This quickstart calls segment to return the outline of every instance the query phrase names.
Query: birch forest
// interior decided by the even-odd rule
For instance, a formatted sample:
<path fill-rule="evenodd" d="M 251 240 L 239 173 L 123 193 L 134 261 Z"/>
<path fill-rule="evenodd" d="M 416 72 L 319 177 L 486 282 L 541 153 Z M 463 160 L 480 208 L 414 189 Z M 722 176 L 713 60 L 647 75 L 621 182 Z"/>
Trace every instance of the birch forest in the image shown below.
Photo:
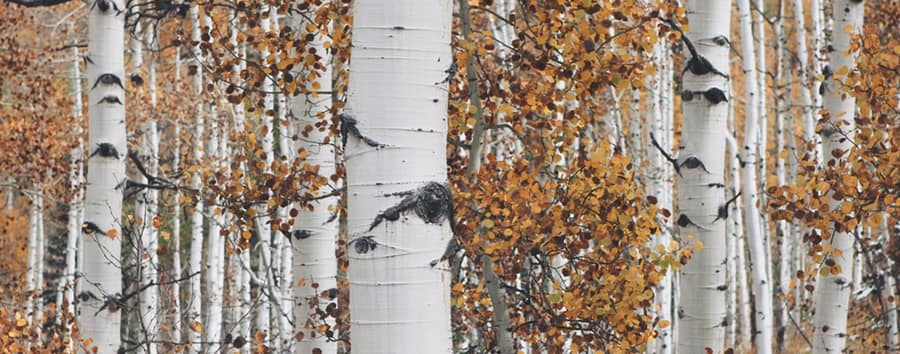
<path fill-rule="evenodd" d="M 900 2 L 891 0 L 1 0 L 0 5 L 0 353 L 559 354 L 606 353 L 899 353 L 900 199 Z"/>

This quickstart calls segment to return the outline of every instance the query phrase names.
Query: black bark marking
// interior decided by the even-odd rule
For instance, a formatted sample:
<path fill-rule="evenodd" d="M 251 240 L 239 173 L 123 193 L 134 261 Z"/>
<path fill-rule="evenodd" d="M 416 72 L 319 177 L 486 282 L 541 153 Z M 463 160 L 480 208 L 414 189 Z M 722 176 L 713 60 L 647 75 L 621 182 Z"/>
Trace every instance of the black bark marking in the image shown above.
<path fill-rule="evenodd" d="M 90 64 L 94 64 L 93 60 L 87 55 L 83 55 L 82 57 L 85 63 L 85 65 Z"/>
<path fill-rule="evenodd" d="M 384 221 L 397 221 L 402 213 L 412 210 L 426 223 L 438 224 L 442 222 L 446 219 L 450 219 L 451 231 L 454 231 L 453 219 L 454 215 L 452 195 L 448 186 L 435 182 L 430 182 L 417 190 L 394 193 L 395 196 L 404 196 L 403 200 L 396 205 L 385 210 L 377 215 L 368 230 L 369 232 Z"/>
<path fill-rule="evenodd" d="M 654 134 L 651 131 L 650 135 L 651 141 L 653 146 L 657 148 L 657 149 L 664 157 L 668 161 L 672 164 L 675 171 L 679 176 L 683 176 L 680 171 L 680 167 L 675 158 L 674 158 L 667 152 L 661 147 L 655 138 Z"/>
<path fill-rule="evenodd" d="M 89 235 L 94 233 L 98 233 L 105 236 L 106 232 L 101 229 L 94 223 L 90 221 L 85 221 L 82 225 L 82 232 Z"/>
<path fill-rule="evenodd" d="M 681 227 L 693 226 L 699 229 L 704 230 L 706 229 L 695 223 L 685 214 L 681 214 L 677 220 L 677 224 Z"/>
<path fill-rule="evenodd" d="M 102 12 L 106 12 L 112 9 L 116 11 L 116 15 L 121 14 L 122 11 L 118 8 L 118 5 L 114 1 L 106 0 L 96 0 L 91 7 L 92 10 L 95 6 Z"/>
<path fill-rule="evenodd" d="M 124 105 L 118 97 L 113 95 L 109 95 L 102 98 L 97 104 L 105 104 L 103 103 L 113 104 Z"/>
<path fill-rule="evenodd" d="M 742 194 L 739 192 L 730 199 L 725 203 L 718 208 L 717 213 L 717 217 L 712 221 L 714 222 L 720 220 L 726 220 L 729 215 L 729 207 L 731 203 L 735 202 L 737 198 Z"/>
<path fill-rule="evenodd" d="M 695 156 L 690 156 L 681 163 L 679 167 L 685 167 L 689 169 L 702 168 L 706 173 L 710 173 L 710 172 L 699 158 Z"/>
<path fill-rule="evenodd" d="M 364 254 L 375 249 L 378 243 L 374 240 L 374 236 L 363 236 L 350 241 L 353 245 L 355 251 L 359 254 Z"/>
<path fill-rule="evenodd" d="M 110 85 L 116 85 L 123 89 L 125 89 L 121 79 L 114 74 L 110 73 L 106 73 L 99 76 L 92 87 L 92 90 L 96 88 L 99 84 Z"/>
<path fill-rule="evenodd" d="M 668 19 L 662 19 L 679 32 L 681 34 L 681 38 L 690 52 L 691 57 L 681 75 L 688 71 L 695 75 L 705 75 L 711 73 L 721 76 L 727 79 L 729 76 L 713 67 L 713 65 L 705 58 L 700 55 L 693 44 L 675 21 Z M 712 41 L 716 44 L 721 46 L 730 45 L 728 38 L 722 35 L 712 38 Z"/>
<path fill-rule="evenodd" d="M 458 72 L 458 66 L 456 62 L 454 57 L 452 60 L 451 65 L 443 72 L 447 75 L 446 76 L 443 80 L 439 82 L 435 82 L 435 85 L 439 85 L 444 83 L 448 83 L 452 81 L 455 76 Z"/>
<path fill-rule="evenodd" d="M 105 142 L 101 143 L 97 143 L 98 147 L 90 154 L 89 158 L 90 158 L 96 155 L 103 157 L 119 159 L 120 155 L 114 145 L 110 143 Z"/>
<path fill-rule="evenodd" d="M 728 100 L 725 92 L 718 88 L 713 87 L 705 91 L 698 91 L 685 90 L 682 92 L 682 96 L 683 100 L 687 102 L 692 101 L 696 97 L 702 96 L 713 105 L 723 102 L 727 102 Z"/>
<path fill-rule="evenodd" d="M 308 238 L 312 236 L 312 231 L 305 229 L 298 229 L 290 231 L 281 231 L 281 232 L 293 247 L 293 239 L 302 240 Z"/>
<path fill-rule="evenodd" d="M 358 121 L 348 113 L 344 112 L 339 114 L 341 125 L 340 129 L 342 137 L 342 146 L 346 147 L 348 138 L 351 134 L 361 140 L 368 145 L 376 148 L 386 146 L 376 141 L 361 134 L 357 126 Z"/>

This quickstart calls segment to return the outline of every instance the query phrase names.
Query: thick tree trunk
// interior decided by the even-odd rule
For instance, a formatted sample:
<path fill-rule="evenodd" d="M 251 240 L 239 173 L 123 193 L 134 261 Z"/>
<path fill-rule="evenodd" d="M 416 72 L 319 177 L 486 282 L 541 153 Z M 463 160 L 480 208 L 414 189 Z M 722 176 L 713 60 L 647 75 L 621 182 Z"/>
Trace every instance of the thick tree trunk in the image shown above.
<path fill-rule="evenodd" d="M 725 97 L 729 80 L 718 73 L 728 73 L 729 48 L 726 41 L 710 40 L 721 36 L 728 39 L 732 1 L 694 0 L 687 3 L 690 29 L 685 35 L 697 52 L 688 54 L 695 69 L 686 71 L 683 77 L 684 90 L 693 94 L 692 100 L 683 99 L 684 124 L 678 161 L 681 177 L 678 184 L 678 202 L 680 213 L 676 218 L 680 227 L 681 239 L 688 243 L 687 247 L 695 250 L 691 259 L 681 270 L 678 341 L 678 353 L 704 353 L 709 347 L 715 354 L 723 351 L 725 325 L 727 324 L 725 300 L 726 280 L 725 220 L 717 217 L 718 208 L 725 205 L 723 183 L 725 140 L 721 138 L 724 131 L 730 102 L 706 99 L 702 92 L 716 92 Z"/>
<path fill-rule="evenodd" d="M 349 276 L 350 280 L 351 342 L 354 353 L 415 352 L 428 348 L 428 353 L 450 353 L 452 349 L 450 321 L 450 277 L 444 262 L 438 262 L 452 236 L 450 224 L 452 200 L 447 185 L 446 162 L 447 105 L 446 71 L 452 63 L 450 46 L 452 9 L 450 0 L 424 2 L 416 0 L 359 0 L 354 2 L 353 45 L 347 108 L 343 114 L 343 131 L 348 132 L 345 156 L 349 202 L 348 224 L 351 241 Z"/>
<path fill-rule="evenodd" d="M 124 55 L 124 13 L 116 11 L 112 7 L 122 8 L 126 5 L 120 0 L 110 0 L 112 6 L 106 9 L 98 6 L 92 8 L 88 20 L 89 41 L 88 46 L 88 55 L 91 60 L 87 65 L 90 115 L 88 171 L 86 189 L 86 200 L 82 232 L 87 241 L 82 243 L 84 258 L 82 271 L 84 281 L 79 294 L 80 303 L 79 326 L 81 339 L 90 339 L 99 352 L 114 353 L 120 348 L 120 313 L 118 299 L 122 291 L 122 281 L 120 268 L 122 193 L 121 185 L 126 178 L 124 161 L 127 151 L 125 124 Z"/>
<path fill-rule="evenodd" d="M 833 4 L 834 27 L 832 43 L 834 50 L 830 55 L 829 65 L 836 74 L 826 80 L 823 101 L 827 117 L 822 127 L 823 151 L 827 152 L 827 166 L 841 167 L 848 164 L 846 157 L 853 145 L 852 141 L 855 128 L 856 99 L 852 96 L 846 93 L 847 88 L 842 83 L 846 75 L 840 76 L 841 71 L 852 71 L 855 67 L 856 54 L 850 51 L 851 36 L 860 32 L 863 22 L 864 3 L 851 0 L 835 0 Z M 814 294 L 814 318 L 813 353 L 838 353 L 844 350 L 848 334 L 847 324 L 850 290 L 849 284 L 853 269 L 854 249 L 853 230 L 834 231 L 830 237 L 831 251 L 825 257 L 834 261 L 834 265 L 823 267 L 817 278 Z M 833 211 L 839 208 L 841 201 L 830 198 L 830 207 Z"/>

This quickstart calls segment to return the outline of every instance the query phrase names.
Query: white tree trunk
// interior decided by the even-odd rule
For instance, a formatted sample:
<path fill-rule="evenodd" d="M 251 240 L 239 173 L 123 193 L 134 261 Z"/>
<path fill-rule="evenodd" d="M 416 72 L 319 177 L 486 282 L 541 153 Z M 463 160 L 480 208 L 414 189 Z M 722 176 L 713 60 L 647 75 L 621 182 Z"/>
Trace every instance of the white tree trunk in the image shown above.
<path fill-rule="evenodd" d="M 294 228 L 291 233 L 293 242 L 293 274 L 296 279 L 293 290 L 294 331 L 301 333 L 294 352 L 300 354 L 318 352 L 322 354 L 337 354 L 337 343 L 315 329 L 324 322 L 336 335 L 335 318 L 331 317 L 324 321 L 315 313 L 317 309 L 323 310 L 330 306 L 337 306 L 337 260 L 335 250 L 339 223 L 331 217 L 340 205 L 337 197 L 329 197 L 316 201 L 313 210 L 301 210 L 294 221 Z M 319 166 L 319 175 L 326 178 L 336 173 L 333 139 L 329 137 L 328 124 L 316 125 L 332 121 L 329 112 L 332 99 L 332 87 L 331 54 L 323 45 L 326 38 L 316 34 L 313 41 L 307 44 L 320 56 L 320 69 L 315 74 L 303 72 L 304 77 L 311 74 L 316 78 L 307 82 L 306 87 L 308 94 L 295 96 L 291 102 L 291 116 L 298 120 L 294 131 L 300 137 L 297 148 L 309 152 L 306 160 L 309 164 Z M 294 28 L 305 28 L 303 21 L 296 18 Z M 318 191 L 319 195 L 331 193 L 327 185 Z M 300 133 L 307 131 L 308 127 L 312 127 L 308 135 Z"/>
<path fill-rule="evenodd" d="M 837 77 L 842 70 L 852 71 L 855 67 L 856 53 L 849 53 L 851 36 L 860 32 L 863 22 L 864 4 L 853 0 L 835 0 L 833 4 L 834 26 L 832 45 L 834 49 L 830 56 L 829 65 L 836 74 L 825 82 L 826 87 L 823 99 L 824 108 L 828 113 L 828 119 L 823 125 L 821 135 L 829 167 L 833 163 L 838 166 L 847 164 L 846 155 L 853 146 L 855 106 L 856 101 L 853 96 L 845 93 L 846 88 L 842 84 L 844 77 Z M 823 267 L 817 278 L 814 294 L 814 318 L 813 353 L 840 353 L 845 347 L 847 332 L 847 320 L 850 292 L 849 283 L 852 273 L 854 254 L 854 240 L 850 229 L 843 232 L 833 232 L 830 238 L 831 251 L 825 257 L 832 259 L 839 273 L 833 274 L 828 266 Z M 837 210 L 841 202 L 830 198 L 830 210 Z"/>
<path fill-rule="evenodd" d="M 787 40 L 784 29 L 784 3 L 780 1 L 778 11 L 778 18 L 774 26 L 776 41 L 775 48 L 776 54 L 775 75 L 774 79 L 775 87 L 775 111 L 776 115 L 775 130 L 775 165 L 776 185 L 781 186 L 786 185 L 787 179 L 785 165 L 785 154 L 787 154 L 785 142 L 785 134 L 789 134 L 788 138 L 793 139 L 793 133 L 785 131 L 785 115 L 790 113 L 790 95 L 781 91 L 783 82 L 791 80 L 791 72 L 785 70 L 785 60 L 788 56 Z M 788 324 L 790 284 L 791 276 L 791 257 L 793 245 L 793 240 L 789 223 L 784 220 L 778 220 L 775 225 L 777 242 L 779 249 L 777 284 L 775 299 L 776 318 L 778 350 L 783 351 Z M 787 72 L 787 80 L 783 79 Z"/>
<path fill-rule="evenodd" d="M 223 210 L 219 208 L 217 204 L 211 202 L 207 207 L 207 214 L 210 215 L 207 237 L 207 255 L 206 270 L 207 292 L 204 296 L 204 302 L 207 306 L 207 317 L 204 324 L 206 352 L 216 353 L 221 350 L 220 344 L 222 325 L 222 309 L 223 279 L 221 279 L 224 254 L 224 245 L 221 234 L 224 218 Z M 217 169 L 222 168 L 224 157 L 219 149 L 221 148 L 219 144 L 220 120 L 218 116 L 217 107 L 214 102 L 209 105 L 209 132 L 206 142 L 208 156 L 213 159 L 212 168 Z"/>
<path fill-rule="evenodd" d="M 35 300 L 37 288 L 37 265 L 38 234 L 39 230 L 38 227 L 39 219 L 38 221 L 39 207 L 37 201 L 36 192 L 31 198 L 31 205 L 29 209 L 28 231 L 27 271 L 26 274 L 26 287 L 27 297 L 25 305 L 25 311 L 27 318 L 29 324 L 34 324 L 33 318 L 35 317 Z"/>
<path fill-rule="evenodd" d="M 264 341 L 257 344 L 271 345 L 271 298 L 277 295 L 272 293 L 275 284 L 271 284 L 271 271 L 272 259 L 271 236 L 272 232 L 267 207 L 265 203 L 257 208 L 258 216 L 256 220 L 256 225 L 259 236 L 258 246 L 258 255 L 257 278 L 264 282 L 259 289 L 257 303 L 256 329 L 260 331 L 264 331 L 267 335 Z M 260 118 L 261 122 L 260 126 L 264 133 L 260 133 L 260 144 L 265 156 L 265 173 L 270 173 L 272 164 L 274 160 L 273 151 L 274 127 L 273 123 L 274 101 L 274 96 L 269 93 L 273 91 L 274 83 L 267 77 L 261 87 L 264 103 Z M 269 14 L 261 20 L 261 28 L 267 32 L 271 32 L 271 22 L 274 17 L 267 4 L 263 4 L 260 12 Z M 266 59 L 269 55 L 268 46 L 260 54 L 260 58 Z"/>
<path fill-rule="evenodd" d="M 350 279 L 351 343 L 356 353 L 416 352 L 428 348 L 428 353 L 450 353 L 452 349 L 450 322 L 450 277 L 444 262 L 438 262 L 451 238 L 449 209 L 452 205 L 446 176 L 447 84 L 442 82 L 452 61 L 450 48 L 452 9 L 450 0 L 435 1 L 397 0 L 388 1 L 360 0 L 353 3 L 353 59 L 350 65 L 351 77 L 348 90 L 348 103 L 343 122 L 348 135 L 345 156 L 347 171 L 349 235 L 353 244 L 350 251 Z"/>
<path fill-rule="evenodd" d="M 671 97 L 670 88 L 665 85 L 666 76 L 672 76 L 671 66 L 665 65 L 668 58 L 668 41 L 659 41 L 654 48 L 654 56 L 657 63 L 657 75 L 653 77 L 648 77 L 646 87 L 653 89 L 647 93 L 647 103 L 651 116 L 648 129 L 652 131 L 654 137 L 659 143 L 661 148 L 666 151 L 672 151 L 672 131 L 668 123 L 668 119 L 663 113 L 664 100 Z M 672 280 L 671 269 L 668 269 L 665 275 L 656 287 L 654 300 L 655 304 L 655 315 L 662 321 L 668 321 L 671 325 L 667 328 L 657 328 L 658 335 L 652 346 L 648 345 L 647 353 L 668 354 L 673 352 L 672 319 Z M 672 192 L 673 170 L 670 164 L 658 150 L 652 149 L 646 151 L 650 166 L 647 189 L 649 194 L 657 197 L 657 207 L 672 211 Z M 663 247 L 668 251 L 672 240 L 671 230 L 673 226 L 671 222 L 667 220 L 654 242 L 654 247 Z M 632 143 L 637 148 L 638 144 Z"/>
<path fill-rule="evenodd" d="M 797 44 L 797 55 L 799 59 L 799 68 L 798 73 L 800 84 L 801 101 L 803 114 L 804 130 L 804 139 L 806 143 L 815 142 L 816 144 L 814 149 L 805 151 L 811 154 L 821 165 L 821 153 L 819 150 L 819 143 L 815 135 L 815 122 L 814 105 L 811 94 L 811 88 L 813 85 L 808 76 L 809 70 L 809 54 L 807 48 L 807 40 L 803 10 L 803 0 L 794 0 L 794 17 L 796 22 Z M 813 37 L 824 36 L 823 32 L 815 32 Z M 812 10 L 814 14 L 817 12 L 815 5 Z"/>
<path fill-rule="evenodd" d="M 64 298 L 68 303 L 68 307 L 64 309 L 73 315 L 77 313 L 75 307 L 75 286 L 77 279 L 77 271 L 78 237 L 80 233 L 80 217 L 83 207 L 83 156 L 84 146 L 82 136 L 83 132 L 82 127 L 82 94 L 80 64 L 82 60 L 78 47 L 72 47 L 72 74 L 71 85 L 73 97 L 73 103 L 74 133 L 79 144 L 71 151 L 70 187 L 72 190 L 72 198 L 69 202 L 66 249 L 66 264 L 64 288 Z M 65 335 L 67 339 L 71 339 L 71 323 L 66 321 L 66 331 Z"/>
<path fill-rule="evenodd" d="M 109 8 L 96 6 L 91 9 L 88 21 L 89 36 L 87 73 L 90 90 L 89 97 L 90 128 L 88 145 L 90 149 L 86 190 L 86 200 L 82 230 L 88 242 L 83 242 L 83 285 L 78 296 L 81 301 L 79 319 L 81 339 L 91 338 L 98 351 L 108 353 L 116 352 L 121 345 L 119 328 L 121 311 L 116 300 L 121 295 L 122 285 L 120 264 L 121 234 L 122 190 L 121 185 L 126 177 L 124 160 L 127 155 L 126 133 L 125 128 L 124 13 L 113 8 L 125 9 L 125 3 L 120 0 L 111 0 Z"/>
<path fill-rule="evenodd" d="M 204 205 L 202 196 L 198 195 L 192 211 L 191 222 L 191 242 L 189 260 L 190 288 L 191 286 L 190 296 L 188 300 L 191 352 L 198 353 L 202 350 L 202 304 L 202 287 L 200 274 L 202 270 L 203 226 L 203 211 Z M 192 25 L 192 42 L 197 44 L 192 47 L 192 51 L 197 69 L 194 74 L 193 81 L 196 104 L 195 121 L 193 141 L 198 145 L 193 148 L 193 163 L 198 166 L 203 163 L 204 155 L 202 144 L 204 133 L 204 118 L 202 96 L 203 91 L 202 64 L 202 53 L 199 48 L 200 34 L 200 14 L 198 5 L 193 5 L 190 10 Z M 191 186 L 196 189 L 198 194 L 202 192 L 201 171 L 195 171 L 191 178 Z"/>
<path fill-rule="evenodd" d="M 717 219 L 718 208 L 725 205 L 723 183 L 725 140 L 721 138 L 726 129 L 726 119 L 730 102 L 714 102 L 703 97 L 703 92 L 718 92 L 724 97 L 727 91 L 728 79 L 714 72 L 728 72 L 728 44 L 718 45 L 711 38 L 729 35 L 731 1 L 694 0 L 687 3 L 690 29 L 685 35 L 696 47 L 697 55 L 707 60 L 714 71 L 698 74 L 688 69 L 683 76 L 684 90 L 695 94 L 692 100 L 683 100 L 684 125 L 678 162 L 681 174 L 678 185 L 678 202 L 680 213 L 676 219 L 679 225 L 681 238 L 690 249 L 702 243 L 702 249 L 695 251 L 690 261 L 681 268 L 680 297 L 678 312 L 680 318 L 676 351 L 686 353 L 704 353 L 707 347 L 717 354 L 723 350 L 726 316 L 725 292 L 727 288 L 726 277 L 725 220 Z M 701 62 L 698 57 L 693 62 Z"/>
<path fill-rule="evenodd" d="M 729 166 L 731 175 L 732 187 L 732 198 L 736 198 L 730 205 L 729 215 L 731 219 L 731 227 L 734 246 L 734 261 L 737 303 L 736 312 L 732 315 L 737 317 L 734 324 L 737 328 L 735 350 L 740 351 L 745 348 L 749 348 L 752 337 L 751 314 L 751 299 L 747 271 L 745 238 L 743 217 L 740 206 L 742 202 L 742 196 L 735 196 L 741 189 L 740 161 L 738 145 L 733 135 L 726 133 L 726 140 L 731 161 Z M 733 124 L 733 108 L 730 120 Z"/>
<path fill-rule="evenodd" d="M 156 353 L 156 345 L 158 325 L 158 285 L 158 258 L 157 253 L 158 229 L 153 226 L 154 219 L 157 215 L 158 191 L 147 187 L 138 197 L 135 214 L 140 218 L 136 231 L 138 239 L 140 240 L 138 258 L 138 262 L 140 270 L 139 287 L 144 288 L 139 295 L 139 314 L 141 321 L 142 330 L 140 331 L 142 340 L 147 340 L 146 344 L 141 346 L 141 352 Z M 151 120 L 141 125 L 142 139 L 138 154 L 140 160 L 148 173 L 154 176 L 158 175 L 158 158 L 159 140 L 156 120 Z M 141 174 L 138 179 L 138 183 L 147 184 L 148 179 Z"/>
<path fill-rule="evenodd" d="M 757 102 L 758 98 L 755 58 L 751 25 L 749 0 L 738 0 L 739 17 L 742 48 L 744 81 L 747 98 L 745 106 L 745 133 L 742 158 L 743 168 L 743 183 L 742 188 L 745 225 L 750 246 L 751 272 L 754 289 L 755 332 L 753 336 L 757 352 L 762 353 L 771 353 L 773 329 L 772 293 L 768 275 L 768 258 L 766 254 L 768 247 L 763 231 L 757 204 L 758 198 L 757 167 L 759 163 L 758 148 L 753 145 L 758 144 Z"/>
<path fill-rule="evenodd" d="M 173 198 L 172 221 L 172 232 L 170 240 L 170 251 L 173 259 L 171 275 L 171 279 L 179 279 L 182 277 L 181 252 L 180 240 L 181 238 L 181 214 L 182 210 L 181 201 L 181 193 L 180 189 L 176 189 Z M 181 309 L 181 281 L 176 281 L 171 284 L 171 316 L 168 318 L 172 328 L 169 338 L 173 343 L 180 343 L 182 340 L 182 328 L 181 324 L 184 319 Z M 179 122 L 175 120 L 173 137 L 174 143 L 173 152 L 172 171 L 179 171 L 181 168 L 180 164 L 181 158 L 181 126 Z M 176 62 L 181 61 L 176 58 Z"/>

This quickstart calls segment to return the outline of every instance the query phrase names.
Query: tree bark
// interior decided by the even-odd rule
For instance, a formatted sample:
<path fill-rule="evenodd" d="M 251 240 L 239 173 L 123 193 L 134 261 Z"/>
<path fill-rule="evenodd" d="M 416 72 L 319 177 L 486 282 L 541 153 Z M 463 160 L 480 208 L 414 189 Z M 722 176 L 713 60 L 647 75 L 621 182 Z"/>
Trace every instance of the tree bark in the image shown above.
<path fill-rule="evenodd" d="M 121 311 L 118 301 L 122 291 L 122 281 L 120 268 L 122 193 L 120 186 L 126 178 L 124 158 L 127 154 L 125 122 L 124 13 L 111 10 L 103 11 L 99 6 L 91 9 L 88 21 L 89 42 L 88 47 L 88 57 L 92 59 L 87 65 L 89 91 L 89 148 L 93 151 L 89 154 L 84 219 L 81 231 L 87 242 L 83 242 L 83 283 L 79 294 L 80 304 L 79 324 L 81 339 L 92 338 L 92 344 L 100 352 L 115 353 L 121 345 L 119 328 Z M 116 98 L 121 104 L 100 102 L 109 95 Z M 124 9 L 125 3 L 120 0 L 110 0 L 113 6 Z M 107 153 L 98 153 L 102 147 Z"/>
<path fill-rule="evenodd" d="M 694 0 L 687 3 L 690 28 L 684 42 L 697 51 L 689 55 L 696 68 L 685 72 L 683 78 L 684 90 L 698 93 L 690 100 L 682 100 L 684 122 L 680 152 L 677 161 L 681 177 L 678 184 L 678 195 L 680 235 L 687 247 L 695 250 L 691 259 L 681 270 L 677 351 L 684 353 L 702 353 L 709 349 L 716 353 L 723 352 L 725 323 L 727 323 L 725 298 L 726 280 L 725 220 L 717 219 L 718 208 L 725 205 L 723 183 L 725 141 L 723 137 L 730 102 L 707 100 L 702 93 L 716 90 L 724 96 L 727 91 L 728 78 L 717 73 L 728 72 L 729 46 L 710 39 L 721 36 L 728 39 L 731 15 L 731 1 Z"/>
<path fill-rule="evenodd" d="M 450 45 L 452 12 L 451 1 L 385 0 L 360 0 L 353 3 L 353 46 L 347 107 L 344 113 L 344 130 L 348 131 L 345 155 L 348 195 L 348 225 L 352 246 L 349 252 L 350 306 L 352 331 L 350 337 L 354 353 L 415 352 L 428 348 L 428 353 L 450 353 L 452 349 L 450 318 L 450 276 L 443 261 L 431 266 L 431 262 L 439 260 L 452 236 L 449 211 L 452 204 L 446 176 L 447 92 L 446 73 L 452 62 Z"/>
<path fill-rule="evenodd" d="M 754 307 L 755 331 L 752 336 L 758 353 L 772 353 L 772 326 L 773 321 L 771 284 L 769 280 L 767 249 L 769 248 L 765 238 L 759 210 L 757 205 L 758 199 L 757 167 L 760 163 L 757 153 L 759 149 L 754 145 L 758 144 L 758 94 L 753 35 L 751 25 L 749 0 L 737 0 L 742 48 L 742 60 L 746 95 L 745 112 L 745 132 L 742 159 L 743 184 L 742 188 L 745 225 L 750 246 L 751 273 L 754 290 Z"/>
<path fill-rule="evenodd" d="M 830 168 L 845 167 L 848 163 L 846 157 L 853 145 L 852 141 L 855 128 L 856 101 L 854 96 L 846 93 L 847 88 L 841 83 L 845 76 L 839 74 L 845 70 L 852 71 L 855 67 L 856 53 L 850 51 L 851 36 L 860 32 L 863 22 L 864 3 L 852 0 L 835 0 L 833 4 L 834 28 L 832 42 L 833 50 L 829 60 L 829 65 L 835 73 L 830 79 L 826 79 L 823 102 L 827 116 L 820 132 L 823 142 L 823 151 L 827 152 L 827 164 Z M 814 293 L 814 318 L 813 353 L 838 353 L 844 350 L 848 334 L 847 324 L 850 290 L 849 284 L 853 269 L 854 247 L 853 230 L 834 231 L 830 237 L 831 250 L 826 256 L 834 261 L 834 266 L 823 268 L 817 278 Z M 841 202 L 829 197 L 830 210 L 838 210 Z"/>

